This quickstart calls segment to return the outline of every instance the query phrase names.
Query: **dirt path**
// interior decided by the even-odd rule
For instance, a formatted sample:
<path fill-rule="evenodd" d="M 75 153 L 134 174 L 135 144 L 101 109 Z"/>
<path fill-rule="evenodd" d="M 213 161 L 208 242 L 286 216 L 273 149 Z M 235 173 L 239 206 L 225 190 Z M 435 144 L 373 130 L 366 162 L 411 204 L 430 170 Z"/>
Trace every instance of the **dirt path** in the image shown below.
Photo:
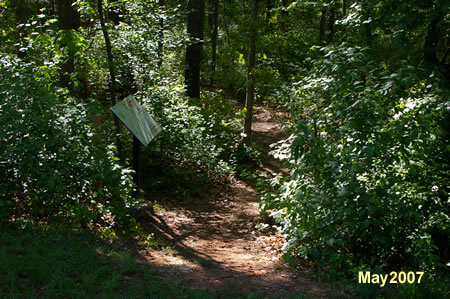
<path fill-rule="evenodd" d="M 157 232 L 157 237 L 165 240 L 166 244 L 171 244 L 160 251 L 146 250 L 139 251 L 141 262 L 148 262 L 159 267 L 162 276 L 173 281 L 179 281 L 191 288 L 210 289 L 223 297 L 232 296 L 236 292 L 241 293 L 283 297 L 284 294 L 296 292 L 311 294 L 318 297 L 325 297 L 329 289 L 325 284 L 312 281 L 306 273 L 289 268 L 282 260 L 280 250 L 282 241 L 276 234 L 258 231 L 255 227 L 259 222 L 258 195 L 253 188 L 241 180 L 230 184 L 215 186 L 207 198 L 190 201 L 165 202 L 161 210 L 147 215 L 151 218 L 148 224 L 149 231 Z M 267 154 L 270 144 L 282 138 L 280 119 L 283 115 L 277 115 L 261 107 L 256 107 L 253 126 L 255 143 Z M 288 171 L 273 159 L 265 155 L 264 160 L 264 169 L 271 172 Z"/>

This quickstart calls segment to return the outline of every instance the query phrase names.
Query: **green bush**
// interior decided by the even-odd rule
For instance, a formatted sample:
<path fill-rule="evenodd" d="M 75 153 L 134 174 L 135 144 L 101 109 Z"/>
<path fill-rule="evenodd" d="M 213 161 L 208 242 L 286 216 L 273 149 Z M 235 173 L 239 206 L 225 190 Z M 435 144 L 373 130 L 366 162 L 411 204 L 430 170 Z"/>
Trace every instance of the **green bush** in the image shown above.
<path fill-rule="evenodd" d="M 95 147 L 93 139 L 94 134 L 89 118 L 89 105 L 78 103 L 67 95 L 63 89 L 55 93 L 48 90 L 46 82 L 40 75 L 40 68 L 32 64 L 26 64 L 7 56 L 0 56 L 0 170 L 2 174 L 0 181 L 0 207 L 9 207 L 9 212 L 2 216 L 47 218 L 51 216 L 69 217 L 79 222 L 90 223 L 95 219 L 112 225 L 114 217 L 125 213 L 124 208 L 132 204 L 129 194 L 133 187 L 131 180 L 131 171 L 117 164 L 114 157 L 114 146 L 108 146 L 107 150 Z"/>
<path fill-rule="evenodd" d="M 231 131 L 227 127 L 224 117 L 215 112 L 208 112 L 202 111 L 202 107 L 197 106 L 194 99 L 187 99 L 184 95 L 184 90 L 183 85 L 174 83 L 173 85 L 161 86 L 157 86 L 149 88 L 143 100 L 144 107 L 153 114 L 161 126 L 162 130 L 160 135 L 150 147 L 150 151 L 158 152 L 159 155 L 168 161 L 174 162 L 192 169 L 202 170 L 211 175 L 227 175 L 231 170 L 229 165 L 225 161 L 224 153 L 227 147 L 232 146 L 232 142 L 229 142 L 231 135 Z"/>
<path fill-rule="evenodd" d="M 331 265 L 334 270 L 344 273 L 361 265 L 398 269 L 402 267 L 420 268 L 445 267 L 449 257 L 447 246 L 449 230 L 448 195 L 448 162 L 445 157 L 449 157 L 448 138 L 449 127 L 448 91 L 438 88 L 440 82 L 432 78 L 421 80 L 414 77 L 419 71 L 407 65 L 391 73 L 370 63 L 364 49 L 344 46 L 324 49 L 324 59 L 315 64 L 310 76 L 299 82 L 297 110 L 302 112 L 295 134 L 281 146 L 276 154 L 289 160 L 294 171 L 292 175 L 276 193 L 268 196 L 262 201 L 263 208 L 279 221 L 280 227 L 287 240 L 285 248 L 289 254 L 295 253 L 305 258 L 317 261 L 322 265 Z"/>

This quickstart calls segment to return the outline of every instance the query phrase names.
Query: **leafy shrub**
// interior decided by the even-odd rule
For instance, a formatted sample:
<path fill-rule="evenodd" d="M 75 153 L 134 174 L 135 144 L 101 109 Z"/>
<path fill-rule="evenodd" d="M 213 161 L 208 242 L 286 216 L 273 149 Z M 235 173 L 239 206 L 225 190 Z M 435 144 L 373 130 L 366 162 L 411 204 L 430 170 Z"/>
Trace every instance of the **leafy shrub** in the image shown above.
<path fill-rule="evenodd" d="M 47 82 L 39 76 L 40 68 L 32 64 L 27 64 L 6 56 L 0 56 L 0 168 L 3 175 L 0 179 L 0 205 L 10 207 L 9 215 L 43 218 L 54 216 L 71 217 L 82 223 L 89 223 L 102 217 L 107 224 L 113 224 L 114 217 L 125 213 L 124 208 L 132 204 L 129 194 L 133 187 L 129 170 L 116 163 L 114 156 L 114 147 L 109 146 L 105 152 L 95 146 L 93 140 L 94 133 L 89 120 L 88 105 L 78 103 L 72 98 L 68 97 L 63 90 L 53 93 L 46 88 Z"/>
<path fill-rule="evenodd" d="M 286 251 L 331 266 L 335 271 L 347 273 L 358 265 L 378 266 L 397 269 L 402 266 L 429 268 L 447 264 L 449 256 L 445 250 L 449 232 L 448 193 L 448 162 L 445 157 L 449 157 L 448 138 L 448 91 L 438 88 L 439 82 L 431 78 L 422 81 L 413 76 L 419 72 L 408 65 L 391 74 L 371 64 L 363 49 L 344 46 L 330 47 L 324 51 L 324 58 L 316 64 L 310 76 L 299 82 L 297 109 L 301 112 L 295 134 L 280 147 L 276 154 L 289 160 L 294 170 L 293 174 L 275 194 L 269 195 L 262 201 L 262 207 L 278 220 L 281 230 L 287 238 Z"/>
<path fill-rule="evenodd" d="M 224 158 L 225 145 L 231 136 L 223 119 L 225 118 L 214 112 L 203 114 L 201 108 L 189 102 L 194 100 L 185 98 L 183 85 L 174 83 L 167 82 L 167 86 L 156 86 L 148 89 L 147 95 L 143 100 L 144 107 L 153 114 L 161 126 L 162 130 L 160 135 L 151 146 L 151 150 L 159 152 L 159 155 L 170 161 L 174 161 L 191 168 L 196 169 L 203 170 L 212 175 L 217 174 L 223 175 L 228 174 L 231 170 Z"/>

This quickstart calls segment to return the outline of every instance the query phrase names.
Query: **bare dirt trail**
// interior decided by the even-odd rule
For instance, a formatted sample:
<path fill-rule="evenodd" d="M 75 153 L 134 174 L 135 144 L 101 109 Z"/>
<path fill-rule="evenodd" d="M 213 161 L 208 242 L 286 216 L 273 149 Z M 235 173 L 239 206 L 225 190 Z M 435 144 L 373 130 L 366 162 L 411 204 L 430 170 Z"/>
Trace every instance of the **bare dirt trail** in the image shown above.
<path fill-rule="evenodd" d="M 314 281 L 307 273 L 289 268 L 282 260 L 280 250 L 283 241 L 273 233 L 262 232 L 254 227 L 259 223 L 258 195 L 252 187 L 243 181 L 238 180 L 233 183 L 215 186 L 207 198 L 191 201 L 164 202 L 163 208 L 149 215 L 148 228 L 171 245 L 161 251 L 145 250 L 140 251 L 140 261 L 158 266 L 161 276 L 172 281 L 180 282 L 191 288 L 211 290 L 221 297 L 230 297 L 235 293 L 258 294 L 266 297 L 273 296 L 281 297 L 288 293 L 306 293 L 319 297 L 325 297 L 329 291 L 326 284 Z M 266 154 L 269 150 L 269 145 L 281 139 L 282 135 L 280 118 L 284 115 L 278 115 L 262 107 L 256 107 L 253 126 L 254 141 Z M 286 171 L 278 162 L 266 155 L 263 162 L 264 168 L 271 172 Z"/>

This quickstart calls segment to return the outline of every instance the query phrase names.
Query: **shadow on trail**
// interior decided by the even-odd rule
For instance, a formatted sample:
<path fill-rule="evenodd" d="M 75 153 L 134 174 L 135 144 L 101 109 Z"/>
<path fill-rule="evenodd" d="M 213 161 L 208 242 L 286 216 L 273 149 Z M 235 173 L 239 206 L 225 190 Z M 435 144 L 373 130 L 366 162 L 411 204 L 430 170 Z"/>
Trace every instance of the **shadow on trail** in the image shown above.
<path fill-rule="evenodd" d="M 142 211 L 138 211 L 137 218 L 139 223 L 145 230 L 149 234 L 153 233 L 157 239 L 161 240 L 162 244 L 171 246 L 184 258 L 192 262 L 197 262 L 218 265 L 219 262 L 205 253 L 198 252 L 189 245 L 189 238 L 194 238 L 198 240 L 227 242 L 234 239 L 249 240 L 253 237 L 249 232 L 253 229 L 256 224 L 254 215 L 248 215 L 241 211 L 236 212 L 236 207 L 237 203 L 228 198 L 225 193 L 231 196 L 237 191 L 233 190 L 218 190 L 216 189 L 227 189 L 227 185 L 219 185 L 209 191 L 209 193 L 200 198 L 179 201 L 172 199 L 166 199 L 163 203 L 164 207 L 160 212 L 156 212 L 152 209 L 147 209 Z M 256 195 L 250 187 L 241 199 L 247 201 Z M 233 220 L 229 219 L 228 215 L 233 215 Z"/>
<path fill-rule="evenodd" d="M 157 239 L 161 240 L 161 252 L 165 246 L 170 246 L 175 252 L 171 258 L 179 260 L 177 264 L 162 263 L 155 255 L 155 250 L 137 251 L 140 262 L 149 264 L 159 269 L 162 278 L 182 283 L 190 288 L 210 290 L 219 298 L 256 294 L 261 296 L 280 297 L 291 293 L 311 294 L 321 297 L 324 293 L 323 288 L 318 287 L 308 278 L 304 275 L 299 275 L 290 269 L 288 269 L 280 262 L 279 267 L 273 272 L 251 270 L 238 263 L 230 263 L 213 254 L 215 248 L 211 247 L 199 250 L 190 244 L 191 238 L 210 244 L 221 243 L 227 243 L 229 248 L 236 246 L 235 241 L 252 242 L 254 236 L 251 232 L 256 224 L 254 215 L 237 214 L 233 207 L 234 203 L 218 198 L 206 197 L 193 204 L 192 202 L 170 203 L 163 207 L 168 210 L 161 212 L 147 211 L 139 216 L 139 222 L 148 234 L 153 233 Z M 230 214 L 234 215 L 233 221 L 226 221 Z M 233 194 L 234 190 L 222 190 L 223 194 L 228 192 Z M 216 195 L 214 189 L 210 195 Z M 244 196 L 244 201 L 251 199 Z M 182 221 L 174 219 L 178 216 Z M 249 191 L 249 195 L 255 196 Z"/>
<path fill-rule="evenodd" d="M 307 275 L 289 268 L 281 260 L 276 236 L 266 232 L 258 231 L 255 227 L 261 220 L 258 208 L 258 197 L 254 179 L 238 179 L 227 183 L 213 183 L 200 194 L 193 197 L 174 198 L 170 193 L 160 194 L 153 192 L 148 199 L 154 203 L 157 199 L 159 207 L 155 211 L 151 208 L 137 211 L 136 218 L 146 234 L 153 235 L 157 243 L 156 248 L 136 251 L 139 261 L 157 267 L 160 271 L 162 278 L 182 283 L 191 288 L 206 289 L 213 291 L 220 297 L 233 297 L 252 294 L 274 297 L 282 297 L 288 294 L 311 294 L 321 297 L 326 295 L 327 288 L 309 279 Z M 261 171 L 273 174 L 287 172 L 281 163 L 267 153 L 272 150 L 269 145 L 283 138 L 281 122 L 275 118 L 282 117 L 262 107 L 256 107 L 252 133 L 254 145 L 261 153 L 262 165 L 254 165 L 255 169 L 251 168 L 250 172 Z M 179 178 L 173 177 L 172 186 L 179 185 Z M 192 176 L 188 184 L 195 186 L 196 179 Z"/>
<path fill-rule="evenodd" d="M 272 112 L 261 106 L 256 106 L 254 113 L 254 120 L 252 124 L 252 139 L 253 145 L 257 147 L 260 151 L 262 156 L 262 169 L 273 174 L 281 173 L 286 175 L 290 171 L 284 166 L 282 162 L 276 159 L 269 153 L 275 149 L 270 145 L 274 144 L 287 137 L 283 131 L 282 124 L 287 117 L 287 113 L 279 112 Z"/>

